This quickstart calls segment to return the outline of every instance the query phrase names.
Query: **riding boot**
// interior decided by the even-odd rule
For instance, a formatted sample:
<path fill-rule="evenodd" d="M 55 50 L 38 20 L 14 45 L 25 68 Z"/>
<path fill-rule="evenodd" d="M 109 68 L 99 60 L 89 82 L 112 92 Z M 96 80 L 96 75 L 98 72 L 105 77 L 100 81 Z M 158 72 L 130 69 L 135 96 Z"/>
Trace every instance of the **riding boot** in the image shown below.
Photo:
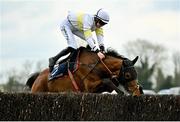
<path fill-rule="evenodd" d="M 69 53 L 74 51 L 75 49 L 71 47 L 68 47 L 66 48 L 57 54 L 56 56 L 49 58 L 49 71 L 52 72 L 53 68 L 56 63 L 57 60 L 63 56 L 67 55 Z"/>

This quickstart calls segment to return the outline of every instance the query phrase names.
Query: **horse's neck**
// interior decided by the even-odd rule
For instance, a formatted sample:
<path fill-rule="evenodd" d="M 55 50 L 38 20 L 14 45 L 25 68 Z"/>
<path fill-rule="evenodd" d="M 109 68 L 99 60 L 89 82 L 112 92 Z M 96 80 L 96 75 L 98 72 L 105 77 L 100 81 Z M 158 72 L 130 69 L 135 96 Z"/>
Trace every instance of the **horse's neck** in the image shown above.
<path fill-rule="evenodd" d="M 79 59 L 80 57 L 80 62 L 82 63 L 89 64 L 93 64 L 94 62 L 94 64 L 99 60 L 97 54 L 93 52 L 87 51 L 86 49 L 82 49 L 84 50 L 81 50 L 80 56 Z M 104 62 L 111 71 L 114 72 L 120 69 L 122 65 L 123 59 L 118 58 L 111 56 L 107 55 L 104 61 Z"/>
<path fill-rule="evenodd" d="M 107 56 L 105 60 L 104 61 L 104 62 L 107 66 L 112 72 L 115 71 L 119 70 L 121 68 L 123 61 L 122 59 L 116 58 L 111 56 Z"/>
<path fill-rule="evenodd" d="M 83 49 L 80 53 L 79 59 L 80 57 L 80 62 L 82 63 L 89 64 L 94 63 L 99 60 L 98 59 L 98 58 L 96 54 L 96 53 L 88 51 L 84 49 L 84 51 Z"/>

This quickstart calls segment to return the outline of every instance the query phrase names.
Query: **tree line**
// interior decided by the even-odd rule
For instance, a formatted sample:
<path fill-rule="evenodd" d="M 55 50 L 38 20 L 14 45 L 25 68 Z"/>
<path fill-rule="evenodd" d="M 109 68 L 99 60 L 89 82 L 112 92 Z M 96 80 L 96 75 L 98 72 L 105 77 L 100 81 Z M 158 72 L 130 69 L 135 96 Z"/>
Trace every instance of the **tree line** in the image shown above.
<path fill-rule="evenodd" d="M 11 70 L 6 73 L 6 75 L 7 79 L 5 84 L 0 84 L 0 91 L 11 92 L 24 92 L 25 84 L 27 80 L 33 71 L 40 71 L 46 66 L 44 62 L 45 61 L 39 61 L 36 63 L 31 62 L 33 61 L 26 61 L 24 62 L 26 63 L 22 64 L 22 68 L 21 70 L 13 69 L 9 69 Z"/>
<path fill-rule="evenodd" d="M 169 57 L 168 50 L 169 49 L 167 49 L 161 45 L 157 44 L 154 44 L 149 41 L 143 40 L 138 39 L 138 40 L 129 42 L 124 46 L 126 51 L 128 55 L 134 56 L 138 55 L 140 56 L 139 63 L 136 67 L 138 74 L 138 78 L 139 82 L 143 87 L 145 89 L 152 89 L 156 91 L 158 91 L 162 89 L 168 89 L 168 88 L 180 86 L 180 52 L 175 52 L 170 56 Z M 167 61 L 171 61 L 172 63 L 172 65 L 168 64 Z M 169 74 L 168 74 L 170 70 L 174 73 Z M 154 88 L 153 86 L 154 84 Z"/>

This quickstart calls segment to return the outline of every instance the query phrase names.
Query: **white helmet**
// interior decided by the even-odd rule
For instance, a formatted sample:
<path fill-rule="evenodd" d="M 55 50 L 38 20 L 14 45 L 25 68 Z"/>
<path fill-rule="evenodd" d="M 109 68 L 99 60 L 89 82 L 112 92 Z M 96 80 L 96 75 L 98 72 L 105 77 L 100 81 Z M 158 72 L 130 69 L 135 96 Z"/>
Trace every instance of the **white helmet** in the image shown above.
<path fill-rule="evenodd" d="M 109 21 L 109 14 L 105 11 L 103 9 L 99 9 L 96 14 L 95 16 L 102 21 L 107 24 Z"/>

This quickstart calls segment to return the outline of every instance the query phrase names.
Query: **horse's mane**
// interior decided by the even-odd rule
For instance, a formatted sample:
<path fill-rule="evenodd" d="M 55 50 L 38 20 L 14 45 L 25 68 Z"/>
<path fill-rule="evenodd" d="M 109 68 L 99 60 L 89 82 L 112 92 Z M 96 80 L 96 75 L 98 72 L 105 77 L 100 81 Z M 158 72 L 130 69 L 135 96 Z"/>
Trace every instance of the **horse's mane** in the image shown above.
<path fill-rule="evenodd" d="M 110 47 L 108 48 L 107 49 L 105 54 L 113 57 L 124 59 L 127 59 L 122 55 L 121 55 L 114 49 Z M 87 47 L 81 47 L 79 48 L 80 50 L 85 49 L 88 51 L 91 51 L 91 49 L 89 45 L 85 46 Z"/>
<path fill-rule="evenodd" d="M 121 55 L 114 49 L 110 47 L 108 49 L 107 47 L 106 54 L 107 55 L 112 56 L 117 58 L 126 59 L 123 55 Z"/>

